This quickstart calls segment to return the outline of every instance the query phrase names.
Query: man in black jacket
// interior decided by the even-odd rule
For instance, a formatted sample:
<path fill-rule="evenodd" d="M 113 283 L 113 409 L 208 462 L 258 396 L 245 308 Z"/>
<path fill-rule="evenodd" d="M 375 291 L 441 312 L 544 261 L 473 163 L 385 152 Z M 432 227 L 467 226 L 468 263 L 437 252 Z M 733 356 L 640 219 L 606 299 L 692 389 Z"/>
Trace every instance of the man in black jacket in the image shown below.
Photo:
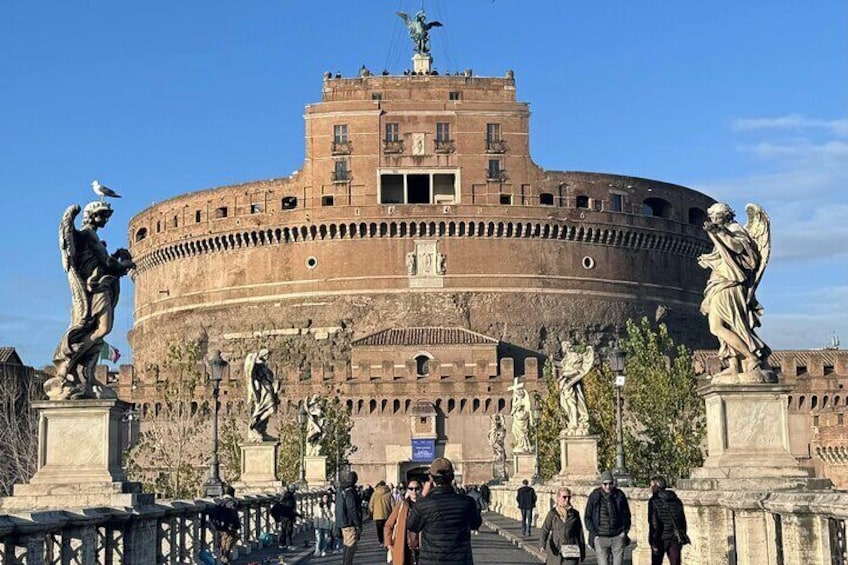
<path fill-rule="evenodd" d="M 628 502 L 624 493 L 616 488 L 614 478 L 608 470 L 600 475 L 601 487 L 596 488 L 589 496 L 586 507 L 584 520 L 589 536 L 589 542 L 597 554 L 598 563 L 606 564 L 612 554 L 613 565 L 624 565 L 624 549 L 629 543 L 628 533 L 631 526 L 631 515 Z"/>
<path fill-rule="evenodd" d="M 412 532 L 420 534 L 421 549 L 418 565 L 474 565 L 471 544 L 471 531 L 479 529 L 482 523 L 482 518 L 474 500 L 467 496 L 455 492 L 452 486 L 454 478 L 454 470 L 451 462 L 445 458 L 436 458 L 431 465 L 429 471 L 431 487 L 429 493 L 412 507 L 408 518 L 407 529 Z"/>
<path fill-rule="evenodd" d="M 664 556 L 668 555 L 669 565 L 681 565 L 681 533 L 684 539 L 683 543 L 687 543 L 685 536 L 687 527 L 683 504 L 674 492 L 667 489 L 667 483 L 663 476 L 653 476 L 651 480 L 652 495 L 648 503 L 649 540 L 652 556 L 651 565 L 662 565 Z"/>
<path fill-rule="evenodd" d="M 533 513 L 536 503 L 537 497 L 534 489 L 529 485 L 526 479 L 521 482 L 523 486 L 518 489 L 516 498 L 518 506 L 521 511 L 522 521 L 522 535 L 529 536 L 531 532 Z"/>
<path fill-rule="evenodd" d="M 340 478 L 340 485 L 336 500 L 335 514 L 336 528 L 343 542 L 343 554 L 342 565 L 352 565 L 354 557 L 361 534 L 362 526 L 362 506 L 360 497 L 355 486 L 359 476 L 353 470 L 343 474 Z"/>

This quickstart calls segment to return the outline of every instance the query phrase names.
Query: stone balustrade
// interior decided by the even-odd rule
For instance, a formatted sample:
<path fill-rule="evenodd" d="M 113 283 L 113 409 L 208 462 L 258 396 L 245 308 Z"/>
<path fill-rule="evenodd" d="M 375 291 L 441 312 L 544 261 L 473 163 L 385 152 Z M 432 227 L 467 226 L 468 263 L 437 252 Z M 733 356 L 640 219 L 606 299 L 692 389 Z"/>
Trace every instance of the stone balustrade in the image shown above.
<path fill-rule="evenodd" d="M 184 564 L 195 563 L 198 551 L 213 546 L 213 532 L 207 520 L 206 511 L 215 503 L 210 498 L 189 501 L 175 500 L 129 508 L 98 507 L 75 510 L 53 510 L 0 515 L 0 565 L 45 565 L 49 564 L 88 565 L 121 565 Z M 271 495 L 248 496 L 237 498 L 242 529 L 238 551 L 248 553 L 259 546 L 261 533 L 277 531 L 269 513 L 275 498 Z M 316 491 L 298 494 L 298 511 L 302 514 L 301 527 L 310 524 L 320 497 Z"/>
<path fill-rule="evenodd" d="M 691 545 L 684 548 L 684 562 L 702 565 L 791 565 L 823 565 L 848 563 L 846 544 L 846 522 L 848 518 L 848 492 L 820 491 L 796 492 L 703 491 L 674 489 L 685 506 Z M 626 488 L 632 515 L 633 565 L 650 564 L 650 550 L 648 543 L 647 504 L 652 492 L 645 488 Z M 516 487 L 492 486 L 492 502 L 489 509 L 511 518 L 521 519 L 516 500 Z M 536 525 L 540 527 L 548 508 L 552 507 L 557 486 L 535 486 L 538 495 Z M 565 484 L 573 490 L 572 501 L 582 518 L 588 496 L 594 487 Z"/>

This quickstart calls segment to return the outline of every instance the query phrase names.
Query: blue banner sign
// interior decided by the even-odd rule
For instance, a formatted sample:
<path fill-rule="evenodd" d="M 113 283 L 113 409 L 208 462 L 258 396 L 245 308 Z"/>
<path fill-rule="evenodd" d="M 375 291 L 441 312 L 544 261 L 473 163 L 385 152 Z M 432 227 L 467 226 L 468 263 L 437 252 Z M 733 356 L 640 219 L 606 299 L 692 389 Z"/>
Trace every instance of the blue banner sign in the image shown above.
<path fill-rule="evenodd" d="M 412 443 L 411 447 L 412 455 L 411 459 L 415 462 L 430 462 L 436 458 L 435 451 L 435 439 L 412 439 Z"/>

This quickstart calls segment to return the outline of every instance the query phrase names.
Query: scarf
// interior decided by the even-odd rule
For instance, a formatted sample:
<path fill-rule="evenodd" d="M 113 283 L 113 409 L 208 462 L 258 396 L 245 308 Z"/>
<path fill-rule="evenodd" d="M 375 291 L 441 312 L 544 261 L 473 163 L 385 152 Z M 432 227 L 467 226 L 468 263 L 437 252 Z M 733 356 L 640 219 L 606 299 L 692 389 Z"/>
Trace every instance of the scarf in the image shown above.
<path fill-rule="evenodd" d="M 556 504 L 555 509 L 558 515 L 563 522 L 565 521 L 568 511 L 573 507 L 569 504 L 565 505 Z"/>

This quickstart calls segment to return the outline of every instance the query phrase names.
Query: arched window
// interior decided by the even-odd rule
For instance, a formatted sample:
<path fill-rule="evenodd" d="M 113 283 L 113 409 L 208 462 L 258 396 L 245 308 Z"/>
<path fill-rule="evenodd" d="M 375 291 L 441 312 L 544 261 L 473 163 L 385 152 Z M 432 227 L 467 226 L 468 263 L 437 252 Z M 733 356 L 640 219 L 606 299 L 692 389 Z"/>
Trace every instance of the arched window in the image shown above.
<path fill-rule="evenodd" d="M 428 355 L 423 353 L 418 355 L 414 358 L 416 362 L 416 373 L 420 376 L 424 376 L 429 374 L 429 361 L 432 357 Z"/>
<path fill-rule="evenodd" d="M 651 197 L 644 200 L 643 203 L 643 214 L 647 216 L 667 218 L 671 218 L 672 214 L 672 205 L 667 201 L 660 198 Z"/>
<path fill-rule="evenodd" d="M 137 230 L 135 236 L 135 242 L 139 242 L 143 240 L 147 237 L 148 233 L 148 229 L 143 227 Z"/>

